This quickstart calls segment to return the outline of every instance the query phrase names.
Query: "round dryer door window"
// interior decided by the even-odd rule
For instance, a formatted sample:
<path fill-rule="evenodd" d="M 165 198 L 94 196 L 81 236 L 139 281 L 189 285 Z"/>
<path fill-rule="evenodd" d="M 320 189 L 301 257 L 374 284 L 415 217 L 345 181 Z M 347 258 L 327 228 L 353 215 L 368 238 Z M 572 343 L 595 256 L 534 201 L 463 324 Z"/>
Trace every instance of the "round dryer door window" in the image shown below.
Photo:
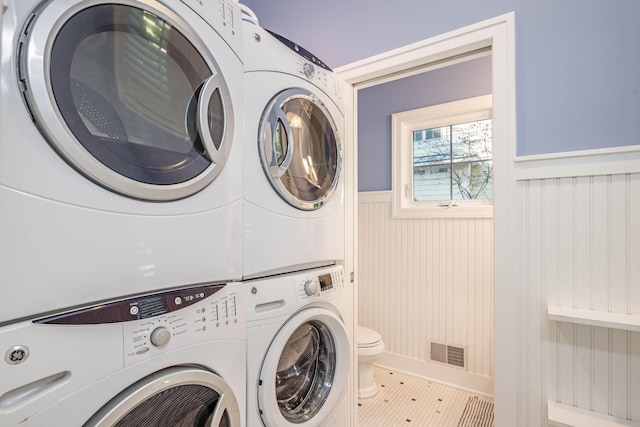
<path fill-rule="evenodd" d="M 184 367 L 175 367 L 154 373 L 126 389 L 103 407 L 86 423 L 83 427 L 122 427 L 137 426 L 172 427 L 241 427 L 241 417 L 237 401 L 229 386 L 219 377 L 211 372 L 200 369 Z"/>
<path fill-rule="evenodd" d="M 25 30 L 28 37 L 20 47 L 22 80 L 26 83 L 25 97 L 37 123 L 55 150 L 80 172 L 110 190 L 139 199 L 160 201 L 180 199 L 196 193 L 212 182 L 223 167 L 232 142 L 233 114 L 228 88 L 215 60 L 214 55 L 182 19 L 160 3 L 130 1 L 124 4 L 59 0 L 45 4 Z"/>
<path fill-rule="evenodd" d="M 349 360 L 349 348 L 347 335 L 342 321 L 330 311 L 318 308 L 311 308 L 302 311 L 287 322 L 275 338 L 265 358 L 260 375 L 259 402 L 261 414 L 267 425 L 292 425 L 308 422 L 318 425 L 331 416 L 340 400 L 347 376 Z"/>
<path fill-rule="evenodd" d="M 289 89 L 282 92 L 271 100 L 263 115 L 259 132 L 259 150 L 264 170 L 274 189 L 290 205 L 302 210 L 313 210 L 318 209 L 328 202 L 336 190 L 341 175 L 341 148 L 338 133 L 334 122 L 325 105 L 311 92 L 301 89 Z"/>

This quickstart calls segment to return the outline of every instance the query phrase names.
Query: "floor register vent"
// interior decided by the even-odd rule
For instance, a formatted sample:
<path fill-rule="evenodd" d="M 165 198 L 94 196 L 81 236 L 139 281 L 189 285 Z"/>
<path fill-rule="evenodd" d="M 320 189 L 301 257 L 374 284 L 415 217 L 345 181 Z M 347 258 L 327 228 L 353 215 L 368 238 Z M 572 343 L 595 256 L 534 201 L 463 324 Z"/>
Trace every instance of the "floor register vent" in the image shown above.
<path fill-rule="evenodd" d="M 431 342 L 430 353 L 430 361 L 444 364 L 466 370 L 466 363 L 465 348 L 463 347 L 449 345 L 435 342 Z"/>

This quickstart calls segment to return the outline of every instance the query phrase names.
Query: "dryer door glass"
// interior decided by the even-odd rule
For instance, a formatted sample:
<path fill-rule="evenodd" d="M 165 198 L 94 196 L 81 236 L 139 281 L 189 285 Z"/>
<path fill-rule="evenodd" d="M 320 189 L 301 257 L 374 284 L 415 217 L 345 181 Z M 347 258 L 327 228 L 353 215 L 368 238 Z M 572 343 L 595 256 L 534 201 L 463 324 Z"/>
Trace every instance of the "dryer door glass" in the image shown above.
<path fill-rule="evenodd" d="M 141 380 L 122 392 L 104 406 L 86 423 L 83 427 L 120 427 L 139 426 L 170 427 L 239 427 L 241 418 L 237 401 L 228 385 L 213 373 L 200 369 L 184 367 L 173 367 L 155 373 Z"/>
<path fill-rule="evenodd" d="M 319 321 L 308 321 L 298 327 L 288 340 L 278 362 L 276 377 L 276 397 L 281 414 L 291 423 L 302 423 L 316 415 L 325 402 L 333 384 L 336 368 L 336 350 L 334 340 L 328 327 Z"/>
<path fill-rule="evenodd" d="M 50 56 L 50 84 L 57 108 L 73 138 L 49 135 L 49 140 L 59 152 L 79 170 L 111 190 L 142 199 L 169 200 L 185 197 L 200 190 L 213 180 L 224 164 L 231 140 L 231 127 L 227 126 L 232 119 L 227 87 L 211 54 L 185 24 L 180 29 L 172 22 L 181 22 L 167 10 L 141 8 L 117 4 L 101 4 L 79 10 L 63 24 L 53 40 Z"/>
<path fill-rule="evenodd" d="M 265 112 L 261 128 L 260 151 L 264 168 L 272 185 L 283 199 L 296 208 L 304 210 L 312 210 L 320 208 L 332 197 L 340 179 L 341 157 L 339 137 L 333 120 L 324 104 L 316 97 L 309 92 L 301 89 L 291 89 L 281 93 L 271 101 Z"/>

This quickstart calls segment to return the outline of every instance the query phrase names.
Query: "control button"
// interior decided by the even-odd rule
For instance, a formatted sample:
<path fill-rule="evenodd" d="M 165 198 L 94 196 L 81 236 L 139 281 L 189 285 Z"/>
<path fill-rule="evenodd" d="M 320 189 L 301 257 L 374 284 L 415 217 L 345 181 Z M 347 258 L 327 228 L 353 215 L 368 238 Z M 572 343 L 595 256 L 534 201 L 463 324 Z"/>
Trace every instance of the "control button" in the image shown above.
<path fill-rule="evenodd" d="M 30 352 L 27 346 L 22 345 L 18 345 L 9 349 L 5 354 L 5 362 L 11 365 L 17 365 L 22 363 L 26 361 L 29 356 Z"/>
<path fill-rule="evenodd" d="M 142 348 L 136 351 L 136 354 L 141 355 L 139 354 L 143 354 L 149 351 L 149 347 L 145 347 L 143 348 Z"/>
<path fill-rule="evenodd" d="M 305 281 L 304 286 L 304 290 L 307 296 L 316 296 L 320 294 L 320 290 L 319 283 L 315 280 L 309 280 L 309 279 Z"/>
<path fill-rule="evenodd" d="M 130 314 L 135 316 L 136 315 L 139 313 L 139 307 L 136 305 L 132 305 L 130 308 Z"/>
<path fill-rule="evenodd" d="M 303 72 L 309 79 L 315 72 L 315 68 L 313 64 L 309 63 L 305 63 L 303 66 Z"/>
<path fill-rule="evenodd" d="M 170 341 L 171 337 L 171 332 L 167 328 L 163 327 L 158 327 L 151 333 L 150 340 L 153 345 L 158 347 L 166 345 Z"/>
<path fill-rule="evenodd" d="M 182 298 L 178 296 L 178 297 L 175 298 L 174 301 L 176 305 L 181 305 L 182 303 Z"/>

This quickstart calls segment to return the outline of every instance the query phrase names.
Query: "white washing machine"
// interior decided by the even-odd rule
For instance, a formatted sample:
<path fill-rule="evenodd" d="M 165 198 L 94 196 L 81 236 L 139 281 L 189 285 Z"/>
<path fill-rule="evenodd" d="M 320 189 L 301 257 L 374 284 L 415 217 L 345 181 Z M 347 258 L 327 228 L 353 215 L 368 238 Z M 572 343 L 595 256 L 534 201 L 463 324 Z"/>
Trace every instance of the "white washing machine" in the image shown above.
<path fill-rule="evenodd" d="M 307 427 L 334 426 L 344 427 L 349 409 L 346 385 L 350 368 L 350 341 L 343 319 L 347 311 L 345 282 L 341 265 L 244 282 L 247 308 L 247 424 L 251 427 L 265 426 L 270 427 L 302 426 Z"/>
<path fill-rule="evenodd" d="M 0 122 L 0 276 L 3 297 L 0 301 L 0 324 L 36 314 L 124 295 L 198 283 L 241 279 L 242 260 L 242 144 L 234 142 L 242 135 L 242 30 L 240 13 L 234 1 L 156 0 L 11 0 L 3 16 L 0 100 L 2 111 Z"/>
<path fill-rule="evenodd" d="M 250 22 L 243 22 L 245 62 L 244 156 L 244 254 L 243 275 L 246 279 L 334 264 L 344 258 L 344 206 L 341 139 L 344 127 L 341 88 L 333 72 L 320 61 L 301 47 Z"/>
<path fill-rule="evenodd" d="M 246 389 L 246 327 L 243 285 L 237 284 L 212 284 L 125 299 L 42 318 L 11 324 L 0 329 L 0 426 L 81 426 L 90 427 L 137 426 L 172 427 L 189 426 L 241 427 L 246 425 L 245 411 Z"/>

